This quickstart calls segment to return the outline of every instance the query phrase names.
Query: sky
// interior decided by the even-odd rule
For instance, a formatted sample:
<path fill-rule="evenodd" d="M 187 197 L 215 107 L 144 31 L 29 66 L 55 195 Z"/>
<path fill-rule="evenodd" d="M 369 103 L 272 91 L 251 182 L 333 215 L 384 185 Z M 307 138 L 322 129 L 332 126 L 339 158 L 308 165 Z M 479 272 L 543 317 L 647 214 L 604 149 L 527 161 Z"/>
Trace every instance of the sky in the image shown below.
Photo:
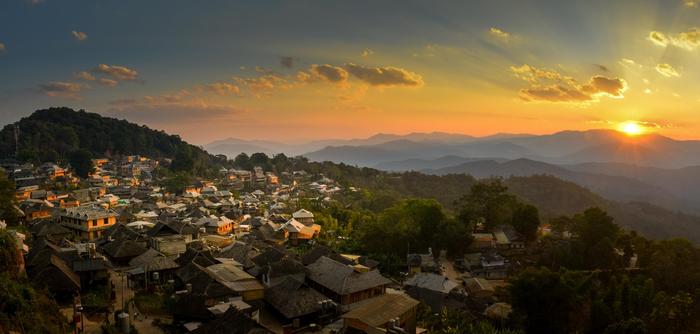
<path fill-rule="evenodd" d="M 700 55 L 700 0 L 628 1 L 489 0 L 431 1 L 353 1 L 96 0 L 0 0 L 0 124 L 10 124 L 38 109 L 61 105 L 128 120 L 179 135 L 192 143 L 203 144 L 223 138 L 264 139 L 293 142 L 315 139 L 367 137 L 377 133 L 443 132 L 482 135 L 498 133 L 546 133 L 597 128 L 617 128 L 632 121 L 645 130 L 680 139 L 700 139 Z"/>

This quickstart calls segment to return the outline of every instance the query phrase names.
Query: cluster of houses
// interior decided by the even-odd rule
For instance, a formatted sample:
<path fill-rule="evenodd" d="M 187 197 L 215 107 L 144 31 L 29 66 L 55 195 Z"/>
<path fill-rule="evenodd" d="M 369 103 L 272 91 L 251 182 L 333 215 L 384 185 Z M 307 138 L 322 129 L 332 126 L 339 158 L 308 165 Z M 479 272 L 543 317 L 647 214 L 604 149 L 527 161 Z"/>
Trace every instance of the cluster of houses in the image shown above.
<path fill-rule="evenodd" d="M 27 183 L 17 188 L 18 211 L 32 236 L 16 235 L 23 259 L 21 268 L 31 280 L 44 285 L 61 303 L 80 303 L 83 312 L 110 312 L 123 306 L 115 304 L 118 291 L 129 290 L 136 294 L 165 296 L 173 326 L 184 332 L 201 333 L 300 333 L 321 331 L 331 333 L 417 333 L 416 314 L 419 301 L 403 291 L 401 284 L 382 275 L 378 269 L 378 262 L 364 256 L 338 253 L 316 242 L 323 231 L 311 211 L 298 207 L 298 198 L 313 196 L 320 200 L 329 200 L 342 189 L 332 180 L 298 171 L 281 173 L 279 177 L 256 167 L 252 171 L 222 170 L 216 181 L 199 180 L 176 193 L 169 193 L 154 181 L 153 174 L 159 163 L 144 157 L 134 156 L 115 160 L 97 159 L 93 161 L 95 169 L 88 180 L 76 180 L 66 169 L 12 165 L 3 167 L 13 179 Z M 41 201 L 37 211 L 27 201 Z"/>

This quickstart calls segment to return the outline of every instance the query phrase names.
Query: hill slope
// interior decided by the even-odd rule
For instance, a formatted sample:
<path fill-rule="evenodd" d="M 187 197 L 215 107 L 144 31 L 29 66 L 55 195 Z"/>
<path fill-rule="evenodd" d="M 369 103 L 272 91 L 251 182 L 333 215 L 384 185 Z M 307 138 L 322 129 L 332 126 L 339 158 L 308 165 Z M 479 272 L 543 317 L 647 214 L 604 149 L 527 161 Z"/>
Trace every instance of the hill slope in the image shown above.
<path fill-rule="evenodd" d="M 43 162 L 65 160 L 68 154 L 78 149 L 89 150 L 95 157 L 125 155 L 143 155 L 158 159 L 173 158 L 180 152 L 186 151 L 193 159 L 197 173 L 212 167 L 219 159 L 209 154 L 201 148 L 188 144 L 179 137 L 122 120 L 102 116 L 98 114 L 64 108 L 52 108 L 39 110 L 15 123 L 4 127 L 0 132 L 0 158 L 10 158 L 15 156 L 14 126 L 19 127 L 19 159 Z"/>

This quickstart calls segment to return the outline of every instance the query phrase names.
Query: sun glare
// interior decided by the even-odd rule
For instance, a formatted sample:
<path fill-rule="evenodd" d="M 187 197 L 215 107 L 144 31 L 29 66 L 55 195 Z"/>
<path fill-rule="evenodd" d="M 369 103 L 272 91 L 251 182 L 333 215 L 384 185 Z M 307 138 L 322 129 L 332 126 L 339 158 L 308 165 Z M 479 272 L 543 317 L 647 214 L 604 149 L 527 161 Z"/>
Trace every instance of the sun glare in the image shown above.
<path fill-rule="evenodd" d="M 618 126 L 618 130 L 624 133 L 629 136 L 634 136 L 642 134 L 645 132 L 645 127 L 641 124 L 635 121 L 625 121 L 627 122 L 620 123 Z"/>

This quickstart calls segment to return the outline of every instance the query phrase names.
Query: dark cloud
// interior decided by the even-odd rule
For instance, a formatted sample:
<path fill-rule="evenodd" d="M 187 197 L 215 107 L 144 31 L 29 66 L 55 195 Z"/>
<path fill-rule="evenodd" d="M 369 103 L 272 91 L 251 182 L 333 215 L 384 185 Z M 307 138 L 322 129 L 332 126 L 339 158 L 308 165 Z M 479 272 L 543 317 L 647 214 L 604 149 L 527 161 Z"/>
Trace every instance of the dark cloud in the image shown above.
<path fill-rule="evenodd" d="M 81 99 L 80 92 L 87 87 L 79 83 L 67 82 L 52 82 L 48 83 L 39 85 L 39 90 L 46 95 L 52 97 L 57 97 L 77 100 Z"/>
<path fill-rule="evenodd" d="M 285 68 L 290 69 L 294 66 L 294 58 L 292 57 L 286 56 L 282 56 L 284 57 L 280 57 L 280 65 Z"/>

